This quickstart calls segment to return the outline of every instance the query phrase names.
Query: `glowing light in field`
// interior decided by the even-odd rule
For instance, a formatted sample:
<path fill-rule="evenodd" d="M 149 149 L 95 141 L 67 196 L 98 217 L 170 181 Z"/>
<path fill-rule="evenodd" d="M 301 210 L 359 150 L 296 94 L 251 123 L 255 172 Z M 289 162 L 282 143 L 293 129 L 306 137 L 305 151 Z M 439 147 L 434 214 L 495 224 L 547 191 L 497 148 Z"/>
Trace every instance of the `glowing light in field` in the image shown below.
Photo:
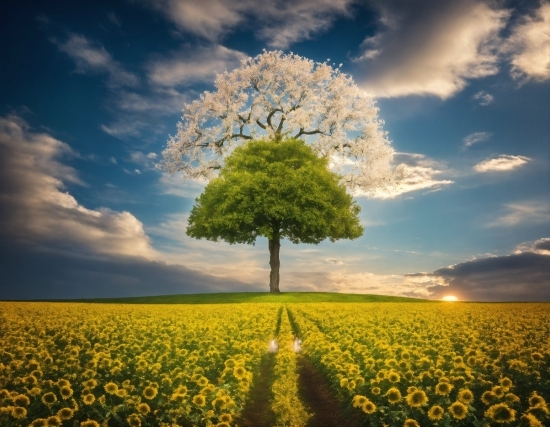
<path fill-rule="evenodd" d="M 458 301 L 458 298 L 456 296 L 448 295 L 449 296 L 445 296 L 441 299 L 444 301 Z"/>

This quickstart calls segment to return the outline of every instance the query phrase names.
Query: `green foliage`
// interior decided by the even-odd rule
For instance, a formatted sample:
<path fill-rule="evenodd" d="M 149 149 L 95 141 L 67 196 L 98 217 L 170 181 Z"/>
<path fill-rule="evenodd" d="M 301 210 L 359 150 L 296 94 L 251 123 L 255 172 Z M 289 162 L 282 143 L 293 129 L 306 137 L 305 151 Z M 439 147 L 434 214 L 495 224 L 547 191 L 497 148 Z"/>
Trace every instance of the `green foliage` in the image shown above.
<path fill-rule="evenodd" d="M 345 187 L 339 183 L 341 176 L 329 171 L 326 158 L 318 158 L 304 141 L 291 139 L 279 142 L 252 141 L 238 148 L 228 157 L 219 177 L 209 183 L 191 211 L 188 224 L 187 233 L 191 237 L 216 241 L 223 240 L 231 244 L 238 243 L 253 244 L 258 236 L 287 238 L 294 243 L 318 243 L 327 238 L 333 241 L 344 238 L 353 239 L 362 235 L 363 230 L 358 217 L 360 208 L 345 191 Z"/>

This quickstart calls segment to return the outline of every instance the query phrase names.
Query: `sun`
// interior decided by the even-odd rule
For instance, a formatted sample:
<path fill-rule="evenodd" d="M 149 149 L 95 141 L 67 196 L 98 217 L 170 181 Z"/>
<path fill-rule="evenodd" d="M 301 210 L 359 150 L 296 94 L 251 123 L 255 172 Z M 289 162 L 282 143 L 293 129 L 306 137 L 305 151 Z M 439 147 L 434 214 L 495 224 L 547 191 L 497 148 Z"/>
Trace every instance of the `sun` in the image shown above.
<path fill-rule="evenodd" d="M 458 301 L 458 298 L 455 296 L 451 295 L 447 295 L 442 298 L 443 301 Z"/>

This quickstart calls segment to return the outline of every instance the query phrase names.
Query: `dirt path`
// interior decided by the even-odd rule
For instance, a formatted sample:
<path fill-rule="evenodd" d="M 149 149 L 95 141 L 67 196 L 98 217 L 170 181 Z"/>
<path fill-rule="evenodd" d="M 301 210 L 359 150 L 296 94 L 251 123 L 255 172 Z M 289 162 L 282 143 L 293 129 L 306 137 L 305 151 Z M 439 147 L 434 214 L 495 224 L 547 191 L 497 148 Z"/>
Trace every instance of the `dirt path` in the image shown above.
<path fill-rule="evenodd" d="M 244 408 L 239 419 L 235 423 L 240 427 L 270 427 L 275 425 L 275 416 L 270 405 L 272 398 L 272 393 L 271 388 L 273 380 L 273 370 L 275 363 L 275 354 L 266 354 L 261 361 L 258 375 L 250 391 L 250 399 Z"/>
<path fill-rule="evenodd" d="M 357 427 L 362 425 L 360 420 L 352 414 L 346 414 L 344 409 L 340 403 L 334 396 L 324 375 L 318 371 L 311 363 L 307 355 L 301 355 L 298 359 L 299 389 L 300 397 L 309 412 L 314 414 L 305 427 Z"/>

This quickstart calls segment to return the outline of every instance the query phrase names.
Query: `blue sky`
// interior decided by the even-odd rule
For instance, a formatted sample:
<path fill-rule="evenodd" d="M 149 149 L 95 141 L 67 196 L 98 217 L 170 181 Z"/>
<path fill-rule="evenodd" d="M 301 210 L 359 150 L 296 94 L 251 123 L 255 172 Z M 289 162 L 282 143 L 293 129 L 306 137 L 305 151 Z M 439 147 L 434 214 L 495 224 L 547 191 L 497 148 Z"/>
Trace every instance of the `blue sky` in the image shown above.
<path fill-rule="evenodd" d="M 170 136 L 175 134 L 183 106 L 213 88 L 215 74 L 238 67 L 241 60 L 261 54 L 264 49 L 292 52 L 315 61 L 339 64 L 361 89 L 373 93 L 396 153 L 394 163 L 406 165 L 408 175 L 399 194 L 357 198 L 366 232 L 358 240 L 298 246 L 283 240 L 281 251 L 281 290 L 368 293 L 436 298 L 451 294 L 466 300 L 550 300 L 550 4 L 546 2 L 296 0 L 292 2 L 153 0 L 59 2 L 9 1 L 3 8 L 1 19 L 0 76 L 0 196 L 0 299 L 99 297 L 230 291 L 268 291 L 269 276 L 267 239 L 259 239 L 254 247 L 194 240 L 185 235 L 187 215 L 204 186 L 155 169 Z"/>

